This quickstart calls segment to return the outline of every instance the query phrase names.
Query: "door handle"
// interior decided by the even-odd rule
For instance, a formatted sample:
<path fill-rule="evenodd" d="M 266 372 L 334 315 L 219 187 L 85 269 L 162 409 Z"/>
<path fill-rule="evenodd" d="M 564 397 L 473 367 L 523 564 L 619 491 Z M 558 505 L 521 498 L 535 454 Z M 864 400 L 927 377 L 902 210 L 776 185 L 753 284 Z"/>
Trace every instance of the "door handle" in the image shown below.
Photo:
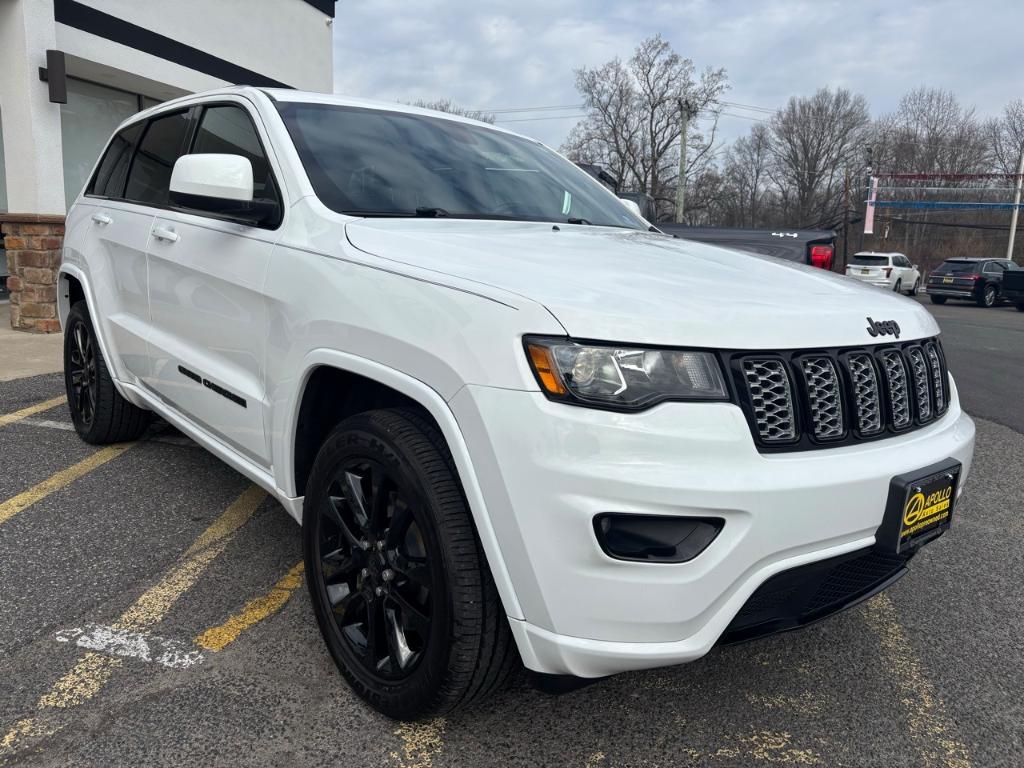
<path fill-rule="evenodd" d="M 159 226 L 153 228 L 151 234 L 157 239 L 173 243 L 179 241 L 179 235 L 171 229 Z"/>
<path fill-rule="evenodd" d="M 94 222 L 101 225 L 107 225 L 112 223 L 112 218 L 106 214 L 100 213 L 94 213 L 91 217 Z"/>

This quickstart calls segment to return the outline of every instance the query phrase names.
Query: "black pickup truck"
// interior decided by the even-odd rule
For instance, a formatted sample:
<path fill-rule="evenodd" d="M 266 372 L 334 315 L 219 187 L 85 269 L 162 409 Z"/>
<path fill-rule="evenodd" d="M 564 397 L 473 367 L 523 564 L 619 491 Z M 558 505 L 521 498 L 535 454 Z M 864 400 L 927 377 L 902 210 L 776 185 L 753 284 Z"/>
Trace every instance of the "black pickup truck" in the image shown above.
<path fill-rule="evenodd" d="M 654 225 L 663 232 L 687 239 L 739 250 L 772 256 L 825 269 L 831 269 L 833 264 L 836 234 L 833 230 L 764 230 L 718 227 L 696 227 L 663 222 Z"/>
<path fill-rule="evenodd" d="M 1004 300 L 1014 304 L 1019 311 L 1024 312 L 1024 269 L 1008 269 L 1003 273 L 1002 287 L 1002 296 Z"/>

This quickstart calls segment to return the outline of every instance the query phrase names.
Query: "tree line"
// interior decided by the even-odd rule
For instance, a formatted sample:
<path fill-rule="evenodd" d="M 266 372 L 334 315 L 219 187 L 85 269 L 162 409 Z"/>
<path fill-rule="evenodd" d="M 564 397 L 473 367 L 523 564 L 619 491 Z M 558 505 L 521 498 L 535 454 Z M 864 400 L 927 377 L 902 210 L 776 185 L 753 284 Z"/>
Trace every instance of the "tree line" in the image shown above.
<path fill-rule="evenodd" d="M 647 193 L 653 199 L 657 220 L 670 220 L 676 215 L 676 191 L 679 181 L 680 137 L 685 112 L 688 121 L 683 222 L 690 224 L 758 228 L 848 229 L 850 253 L 859 248 L 901 251 L 927 268 L 950 256 L 1002 256 L 1005 252 L 1010 211 L 952 211 L 882 208 L 876 212 L 875 236 L 861 236 L 869 169 L 895 174 L 1015 174 L 1024 144 L 1024 99 L 1011 100 L 997 118 L 983 119 L 948 90 L 921 86 L 907 92 L 892 112 L 872 117 L 866 97 L 846 89 L 823 87 L 810 96 L 793 96 L 777 110 L 757 116 L 746 134 L 727 144 L 716 139 L 729 81 L 724 69 L 698 69 L 659 35 L 644 40 L 627 61 L 616 58 L 600 66 L 576 70 L 576 84 L 587 114 L 572 130 L 561 149 L 571 160 L 601 165 L 620 180 L 620 191 Z M 882 182 L 885 199 L 1011 202 L 1013 179 L 1002 180 Z"/>

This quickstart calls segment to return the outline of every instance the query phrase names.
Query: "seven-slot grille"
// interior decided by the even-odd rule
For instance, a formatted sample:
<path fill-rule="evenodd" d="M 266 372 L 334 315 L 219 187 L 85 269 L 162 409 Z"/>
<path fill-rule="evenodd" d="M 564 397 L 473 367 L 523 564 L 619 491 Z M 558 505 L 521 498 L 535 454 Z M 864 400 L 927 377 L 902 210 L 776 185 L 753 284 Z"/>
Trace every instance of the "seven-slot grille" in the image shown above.
<path fill-rule="evenodd" d="M 739 353 L 734 357 L 743 402 L 757 442 L 768 450 L 795 450 L 867 440 L 925 425 L 944 413 L 948 402 L 947 381 L 940 347 L 934 338 L 924 341 L 857 349 L 769 354 Z"/>

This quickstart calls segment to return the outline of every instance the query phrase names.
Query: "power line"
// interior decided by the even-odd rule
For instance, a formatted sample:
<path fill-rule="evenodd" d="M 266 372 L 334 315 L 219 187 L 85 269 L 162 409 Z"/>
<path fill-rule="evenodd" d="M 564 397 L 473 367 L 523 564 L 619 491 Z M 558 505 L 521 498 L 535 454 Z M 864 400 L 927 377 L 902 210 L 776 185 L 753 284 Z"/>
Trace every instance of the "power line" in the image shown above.
<path fill-rule="evenodd" d="M 585 114 L 581 114 L 579 115 L 567 115 L 549 116 L 522 118 L 506 119 L 496 120 L 495 123 L 512 123 L 536 121 L 568 119 L 581 119 L 589 116 Z"/>

